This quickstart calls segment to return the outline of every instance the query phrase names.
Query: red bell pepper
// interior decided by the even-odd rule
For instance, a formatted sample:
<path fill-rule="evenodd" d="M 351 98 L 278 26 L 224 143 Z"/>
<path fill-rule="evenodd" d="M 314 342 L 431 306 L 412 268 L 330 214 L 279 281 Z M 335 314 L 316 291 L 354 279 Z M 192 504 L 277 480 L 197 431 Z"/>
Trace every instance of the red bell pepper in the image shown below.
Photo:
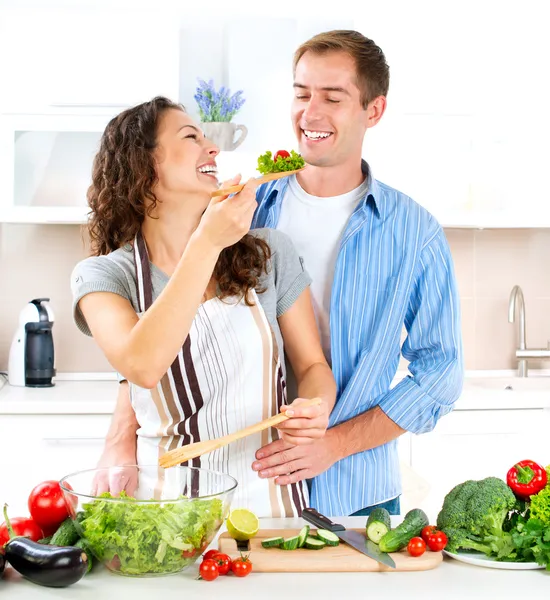
<path fill-rule="evenodd" d="M 522 460 L 508 470 L 507 477 L 507 484 L 518 498 L 527 501 L 532 495 L 536 494 L 546 486 L 548 481 L 548 477 L 545 468 L 533 461 L 529 460 Z"/>

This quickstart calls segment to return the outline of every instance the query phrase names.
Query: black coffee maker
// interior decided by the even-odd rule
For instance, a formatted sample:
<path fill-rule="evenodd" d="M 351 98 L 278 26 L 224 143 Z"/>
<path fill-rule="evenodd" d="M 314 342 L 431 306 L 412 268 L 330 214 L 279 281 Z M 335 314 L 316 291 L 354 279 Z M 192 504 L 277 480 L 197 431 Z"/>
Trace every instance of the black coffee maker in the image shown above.
<path fill-rule="evenodd" d="M 54 348 L 52 332 L 54 321 L 54 314 L 49 302 L 50 298 L 38 298 L 30 301 L 23 309 L 20 314 L 18 327 L 15 333 L 10 350 L 8 369 L 8 381 L 10 385 L 33 387 L 53 387 L 52 379 L 56 373 L 54 366 Z"/>

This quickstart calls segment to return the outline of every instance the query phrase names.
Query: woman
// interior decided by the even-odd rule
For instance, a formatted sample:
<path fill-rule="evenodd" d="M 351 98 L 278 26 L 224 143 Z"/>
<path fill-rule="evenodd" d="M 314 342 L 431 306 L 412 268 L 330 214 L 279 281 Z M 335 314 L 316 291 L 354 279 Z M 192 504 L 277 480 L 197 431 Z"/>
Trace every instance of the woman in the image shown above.
<path fill-rule="evenodd" d="M 218 188 L 215 159 L 220 150 L 206 139 L 181 106 L 161 97 L 122 112 L 107 125 L 95 161 L 88 199 L 91 210 L 89 230 L 94 255 L 78 264 L 72 275 L 75 322 L 83 332 L 94 337 L 112 366 L 130 382 L 131 404 L 137 424 L 137 464 L 157 464 L 160 454 L 179 446 L 228 434 L 284 410 L 286 401 L 283 344 L 297 379 L 300 399 L 290 405 L 293 415 L 279 428 L 291 443 L 309 443 L 324 434 L 335 398 L 335 383 L 322 351 L 311 304 L 308 277 L 287 236 L 273 230 L 248 231 L 256 205 L 254 180 L 249 181 L 241 193 L 227 198 L 211 198 L 211 193 Z M 261 479 L 251 470 L 255 450 L 278 437 L 276 429 L 252 436 L 192 461 L 192 465 L 227 472 L 239 482 L 233 505 L 247 507 L 259 516 L 299 516 L 309 500 L 305 483 L 277 487 L 273 480 Z M 321 397 L 321 406 L 300 408 L 300 400 Z"/>

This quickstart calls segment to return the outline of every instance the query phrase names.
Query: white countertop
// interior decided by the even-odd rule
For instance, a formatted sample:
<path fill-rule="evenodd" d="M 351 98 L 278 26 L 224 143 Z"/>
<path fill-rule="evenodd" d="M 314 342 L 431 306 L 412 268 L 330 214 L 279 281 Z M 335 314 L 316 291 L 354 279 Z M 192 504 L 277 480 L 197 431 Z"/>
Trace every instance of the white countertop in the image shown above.
<path fill-rule="evenodd" d="M 32 388 L 11 386 L 0 377 L 0 414 L 111 414 L 114 408 L 119 384 L 115 379 L 70 380 L 66 379 L 57 380 L 52 388 Z M 463 391 L 455 406 L 455 410 L 525 409 L 550 408 L 550 376 L 546 371 L 537 373 L 533 370 L 528 378 L 518 378 L 513 371 L 473 371 L 466 373 Z M 400 381 L 406 373 L 399 372 L 394 379 L 392 386 Z"/>
<path fill-rule="evenodd" d="M 63 597 L 72 600 L 106 600 L 124 598 L 135 600 L 151 600 L 154 596 L 180 598 L 184 600 L 214 598 L 242 600 L 246 598 L 277 599 L 287 596 L 297 599 L 339 599 L 345 591 L 346 600 L 373 598 L 432 600 L 431 599 L 519 599 L 527 595 L 532 598 L 546 598 L 550 587 L 550 573 L 544 570 L 522 571 L 500 570 L 467 565 L 445 557 L 442 563 L 433 570 L 418 572 L 346 573 L 252 573 L 248 577 L 240 579 L 233 576 L 221 576 L 213 582 L 197 580 L 198 562 L 183 573 L 171 576 L 134 579 L 113 574 L 100 567 L 73 586 L 63 589 L 44 588 L 23 580 L 10 569 L 0 584 L 0 593 L 4 590 L 10 600 L 37 600 Z M 301 527 L 304 523 L 299 519 L 264 519 L 261 526 L 266 528 Z M 357 527 L 364 526 L 365 517 L 339 518 L 344 525 Z"/>

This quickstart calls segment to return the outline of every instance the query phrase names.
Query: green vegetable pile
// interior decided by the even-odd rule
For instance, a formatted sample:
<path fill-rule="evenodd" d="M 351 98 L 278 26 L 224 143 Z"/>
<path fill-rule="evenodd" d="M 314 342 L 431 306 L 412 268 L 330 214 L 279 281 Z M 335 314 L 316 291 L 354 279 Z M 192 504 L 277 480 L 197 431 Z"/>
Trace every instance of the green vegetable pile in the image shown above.
<path fill-rule="evenodd" d="M 481 552 L 500 561 L 527 562 L 536 562 L 550 570 L 550 486 L 546 487 L 526 501 L 518 499 L 504 481 L 495 477 L 489 477 L 482 480 L 468 480 L 454 487 L 447 495 L 437 519 L 438 528 L 444 531 L 448 538 L 447 550 L 452 553 L 460 550 Z"/>
<path fill-rule="evenodd" d="M 275 173 L 300 169 L 305 166 L 305 161 L 301 156 L 292 149 L 289 157 L 278 156 L 275 162 L 271 151 L 268 151 L 258 158 L 258 171 L 263 175 L 270 173 Z"/>
<path fill-rule="evenodd" d="M 111 502 L 107 500 L 99 500 L 83 505 L 83 516 L 79 524 L 84 538 L 96 556 L 101 560 L 111 564 L 112 568 L 124 574 L 135 575 L 150 573 L 175 573 L 194 561 L 212 540 L 223 521 L 223 503 L 220 499 L 202 500 L 196 499 L 183 502 L 162 504 L 158 503 L 143 504 L 122 493 L 121 497 L 128 501 L 122 502 Z M 113 498 L 108 492 L 99 498 Z"/>

